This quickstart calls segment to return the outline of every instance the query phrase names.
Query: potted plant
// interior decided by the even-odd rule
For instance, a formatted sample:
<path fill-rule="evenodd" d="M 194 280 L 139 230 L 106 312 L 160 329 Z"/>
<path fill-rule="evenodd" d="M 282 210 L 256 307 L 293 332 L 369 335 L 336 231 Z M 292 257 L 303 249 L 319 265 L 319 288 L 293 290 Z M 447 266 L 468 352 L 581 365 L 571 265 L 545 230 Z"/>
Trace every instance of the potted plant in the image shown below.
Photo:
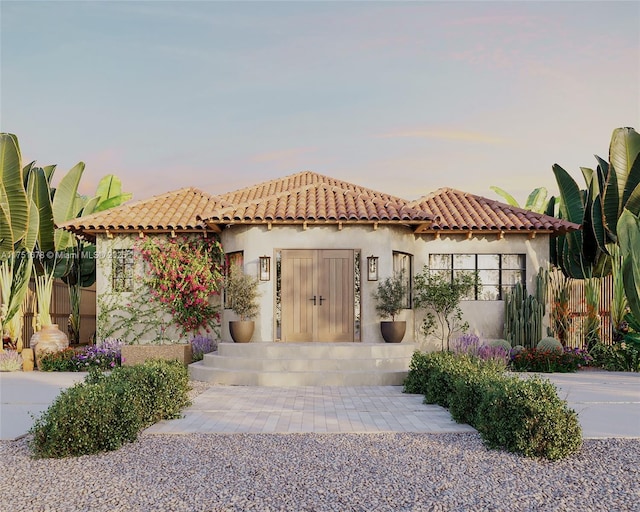
<path fill-rule="evenodd" d="M 250 341 L 254 331 L 255 323 L 253 320 L 259 311 L 257 300 L 258 294 L 258 279 L 244 273 L 238 265 L 232 265 L 229 270 L 226 285 L 226 292 L 230 307 L 240 318 L 240 320 L 230 321 L 229 326 L 231 336 L 234 342 L 241 343 Z"/>
<path fill-rule="evenodd" d="M 406 321 L 396 321 L 395 318 L 404 307 L 405 303 L 406 291 L 402 272 L 393 275 L 380 282 L 374 295 L 376 302 L 376 310 L 382 318 L 391 318 L 391 321 L 381 321 L 381 332 L 385 342 L 392 343 L 397 343 L 401 342 L 406 331 Z"/>
<path fill-rule="evenodd" d="M 54 279 L 53 272 L 39 276 L 36 276 L 35 281 L 38 311 L 36 325 L 37 329 L 30 339 L 30 346 L 34 351 L 36 363 L 39 369 L 42 356 L 46 353 L 51 353 L 63 350 L 69 346 L 69 341 L 67 335 L 59 329 L 57 324 L 52 323 L 50 309 Z"/>

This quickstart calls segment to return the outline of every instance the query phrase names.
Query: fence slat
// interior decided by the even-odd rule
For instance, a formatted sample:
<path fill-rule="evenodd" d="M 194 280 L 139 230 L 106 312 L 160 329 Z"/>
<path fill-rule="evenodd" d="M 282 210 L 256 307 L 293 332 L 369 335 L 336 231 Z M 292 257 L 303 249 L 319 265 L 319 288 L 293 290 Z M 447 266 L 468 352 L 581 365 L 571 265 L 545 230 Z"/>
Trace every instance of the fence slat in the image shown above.
<path fill-rule="evenodd" d="M 569 309 L 571 321 L 571 325 L 567 339 L 567 346 L 573 347 L 582 348 L 584 344 L 583 326 L 587 316 L 586 303 L 584 296 L 584 280 L 570 279 Z M 612 344 L 612 326 L 610 320 L 610 306 L 613 299 L 613 280 L 612 276 L 607 276 L 601 279 L 600 302 L 599 312 L 600 318 L 600 337 L 603 343 Z M 555 269 L 550 272 L 562 272 L 559 270 Z"/>

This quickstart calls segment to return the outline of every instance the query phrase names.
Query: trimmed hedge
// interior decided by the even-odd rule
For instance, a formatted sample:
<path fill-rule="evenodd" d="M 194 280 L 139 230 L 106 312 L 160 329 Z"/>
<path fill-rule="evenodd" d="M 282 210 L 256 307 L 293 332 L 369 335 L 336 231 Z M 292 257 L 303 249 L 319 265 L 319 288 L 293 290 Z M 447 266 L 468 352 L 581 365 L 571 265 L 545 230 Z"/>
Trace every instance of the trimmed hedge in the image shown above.
<path fill-rule="evenodd" d="M 503 449 L 530 457 L 539 457 L 556 460 L 566 457 L 578 451 L 582 444 L 582 433 L 576 412 L 570 409 L 565 401 L 558 397 L 556 387 L 550 382 L 537 377 L 522 379 L 518 377 L 505 375 L 498 365 L 468 356 L 455 355 L 447 352 L 431 353 L 416 352 L 412 359 L 409 373 L 404 386 L 404 392 L 425 394 L 425 403 L 435 403 L 448 408 L 454 420 L 467 423 L 477 429 L 486 445 L 491 448 Z"/>
<path fill-rule="evenodd" d="M 116 368 L 108 375 L 92 370 L 84 381 L 62 392 L 53 403 L 34 424 L 30 431 L 33 437 L 29 444 L 35 458 L 58 458 L 90 454 L 118 449 L 124 444 L 135 440 L 141 430 L 160 420 L 179 417 L 181 409 L 190 404 L 187 395 L 189 389 L 187 369 L 178 361 L 150 361 L 142 365 Z"/>

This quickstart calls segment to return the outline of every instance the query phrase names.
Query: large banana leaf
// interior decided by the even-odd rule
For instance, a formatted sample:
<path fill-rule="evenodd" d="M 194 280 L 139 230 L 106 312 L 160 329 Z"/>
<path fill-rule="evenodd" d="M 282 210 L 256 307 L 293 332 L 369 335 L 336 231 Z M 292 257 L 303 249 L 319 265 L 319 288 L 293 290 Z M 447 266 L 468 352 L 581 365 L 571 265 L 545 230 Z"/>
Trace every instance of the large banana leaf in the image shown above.
<path fill-rule="evenodd" d="M 51 184 L 55 171 L 57 166 L 55 164 L 53 165 L 49 165 L 42 168 L 43 170 L 48 183 Z"/>
<path fill-rule="evenodd" d="M 520 207 L 520 206 L 516 199 L 510 194 L 501 188 L 496 186 L 491 186 L 490 189 L 503 198 L 506 202 L 508 204 L 515 207 Z"/>
<path fill-rule="evenodd" d="M 605 221 L 605 228 L 610 238 L 616 241 L 617 224 L 620 213 L 618 209 L 619 202 L 619 191 L 617 179 L 617 174 L 614 172 L 609 172 L 605 185 L 602 203 L 603 214 Z"/>
<path fill-rule="evenodd" d="M 12 278 L 10 298 L 8 305 L 8 310 L 5 321 L 7 321 L 17 314 L 26 296 L 32 271 L 32 259 L 31 252 L 22 249 L 16 251 L 14 261 L 13 259 Z"/>
<path fill-rule="evenodd" d="M 622 193 L 622 203 L 624 207 L 627 207 L 627 203 L 629 198 L 640 182 L 640 152 L 636 157 L 630 169 L 626 184 Z"/>
<path fill-rule="evenodd" d="M 99 196 L 95 196 L 87 201 L 84 206 L 81 212 L 80 211 L 80 216 L 83 217 L 89 215 L 90 215 L 95 212 L 95 210 L 100 200 Z"/>
<path fill-rule="evenodd" d="M 619 191 L 627 190 L 626 184 L 633 164 L 640 152 L 640 135 L 632 128 L 616 128 L 612 135 L 609 151 L 609 162 L 617 176 L 618 186 Z M 624 205 L 623 198 L 623 194 L 619 193 L 619 198 L 618 211 L 621 215 Z"/>
<path fill-rule="evenodd" d="M 0 133 L 0 185 L 5 192 L 0 198 L 3 203 L 5 211 L 8 215 L 11 228 L 14 246 L 23 239 L 26 233 L 28 221 L 28 206 L 27 195 L 24 186 L 23 171 L 21 163 L 21 155 L 17 138 L 13 134 Z"/>
<path fill-rule="evenodd" d="M 597 155 L 594 155 L 598 163 L 596 170 L 598 181 L 598 189 L 601 196 L 604 192 L 609 173 L 610 173 L 610 167 L 608 162 Z"/>
<path fill-rule="evenodd" d="M 556 178 L 562 200 L 560 207 L 563 218 L 577 224 L 582 224 L 584 216 L 584 204 L 581 192 L 577 184 L 569 174 L 558 164 L 554 164 L 552 168 Z"/>
<path fill-rule="evenodd" d="M 98 212 L 110 209 L 119 206 L 133 197 L 133 193 L 125 193 L 107 199 L 100 202 L 96 207 L 95 211 Z"/>
<path fill-rule="evenodd" d="M 608 254 L 608 250 L 606 246 L 609 241 L 604 226 L 602 206 L 601 196 L 597 195 L 592 205 L 592 211 L 591 216 L 593 221 L 592 224 L 593 233 L 598 247 L 603 253 Z"/>
<path fill-rule="evenodd" d="M 624 208 L 636 216 L 640 216 L 640 184 L 636 186 L 636 187 L 629 197 Z"/>
<path fill-rule="evenodd" d="M 548 192 L 546 188 L 542 187 L 538 187 L 531 192 L 528 197 L 524 208 L 537 213 L 544 213 L 547 204 L 546 200 Z"/>
<path fill-rule="evenodd" d="M 621 253 L 623 258 L 622 273 L 623 271 L 625 293 L 632 313 L 635 318 L 640 318 L 640 255 L 637 250 L 640 246 L 640 218 L 629 211 L 625 209 L 619 219 L 617 228 L 619 237 L 618 237 Z"/>
<path fill-rule="evenodd" d="M 96 191 L 96 195 L 100 198 L 99 202 L 103 201 L 112 197 L 119 196 L 122 192 L 122 187 L 121 180 L 116 176 L 112 174 L 104 176 L 99 183 Z"/>
<path fill-rule="evenodd" d="M 33 161 L 23 167 L 23 183 L 25 190 L 27 189 L 28 181 L 29 176 L 31 172 L 36 166 L 35 163 L 37 162 Z"/>
<path fill-rule="evenodd" d="M 10 226 L 10 221 L 9 212 L 5 211 L 5 208 L 0 200 L 0 263 L 7 260 L 13 254 L 13 238 Z M 3 189 L 0 188 L 0 193 L 3 193 Z"/>
<path fill-rule="evenodd" d="M 25 236 L 21 245 L 24 249 L 30 253 L 34 251 L 39 230 L 39 215 L 36 204 L 33 199 L 33 190 L 34 184 L 32 180 L 27 188 L 27 194 L 29 206 L 28 217 L 28 223 Z"/>
<path fill-rule="evenodd" d="M 78 212 L 76 201 L 78 186 L 85 167 L 85 163 L 81 162 L 75 166 L 63 177 L 55 191 L 52 204 L 53 218 L 56 225 L 72 219 L 76 217 Z M 65 230 L 60 229 L 56 229 L 54 236 L 54 244 L 57 252 L 71 247 L 75 247 L 75 238 L 73 234 Z"/>
<path fill-rule="evenodd" d="M 592 184 L 594 172 L 592 168 L 580 167 L 581 171 L 585 180 L 586 186 L 587 184 L 587 189 L 590 189 Z"/>
<path fill-rule="evenodd" d="M 38 250 L 46 253 L 55 249 L 54 240 L 54 233 L 55 229 L 53 219 L 52 205 L 51 201 L 49 184 L 46 175 L 46 171 L 42 168 L 34 168 L 30 174 L 29 179 L 29 184 L 32 188 L 31 196 L 34 202 L 39 219 L 39 228 L 37 236 L 37 244 Z"/>

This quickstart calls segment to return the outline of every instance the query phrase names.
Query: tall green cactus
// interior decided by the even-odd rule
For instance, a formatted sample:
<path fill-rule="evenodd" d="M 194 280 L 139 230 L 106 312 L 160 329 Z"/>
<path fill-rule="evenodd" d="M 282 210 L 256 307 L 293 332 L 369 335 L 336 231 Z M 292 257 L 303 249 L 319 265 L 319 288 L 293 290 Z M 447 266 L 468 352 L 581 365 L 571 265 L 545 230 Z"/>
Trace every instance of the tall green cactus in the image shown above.
<path fill-rule="evenodd" d="M 542 337 L 543 321 L 546 309 L 546 298 L 548 278 L 548 271 L 540 267 L 536 280 L 536 288 L 535 295 L 527 294 L 524 286 L 519 282 L 511 292 L 507 294 L 505 300 L 505 314 L 504 337 L 513 346 L 520 345 L 531 349 Z"/>

